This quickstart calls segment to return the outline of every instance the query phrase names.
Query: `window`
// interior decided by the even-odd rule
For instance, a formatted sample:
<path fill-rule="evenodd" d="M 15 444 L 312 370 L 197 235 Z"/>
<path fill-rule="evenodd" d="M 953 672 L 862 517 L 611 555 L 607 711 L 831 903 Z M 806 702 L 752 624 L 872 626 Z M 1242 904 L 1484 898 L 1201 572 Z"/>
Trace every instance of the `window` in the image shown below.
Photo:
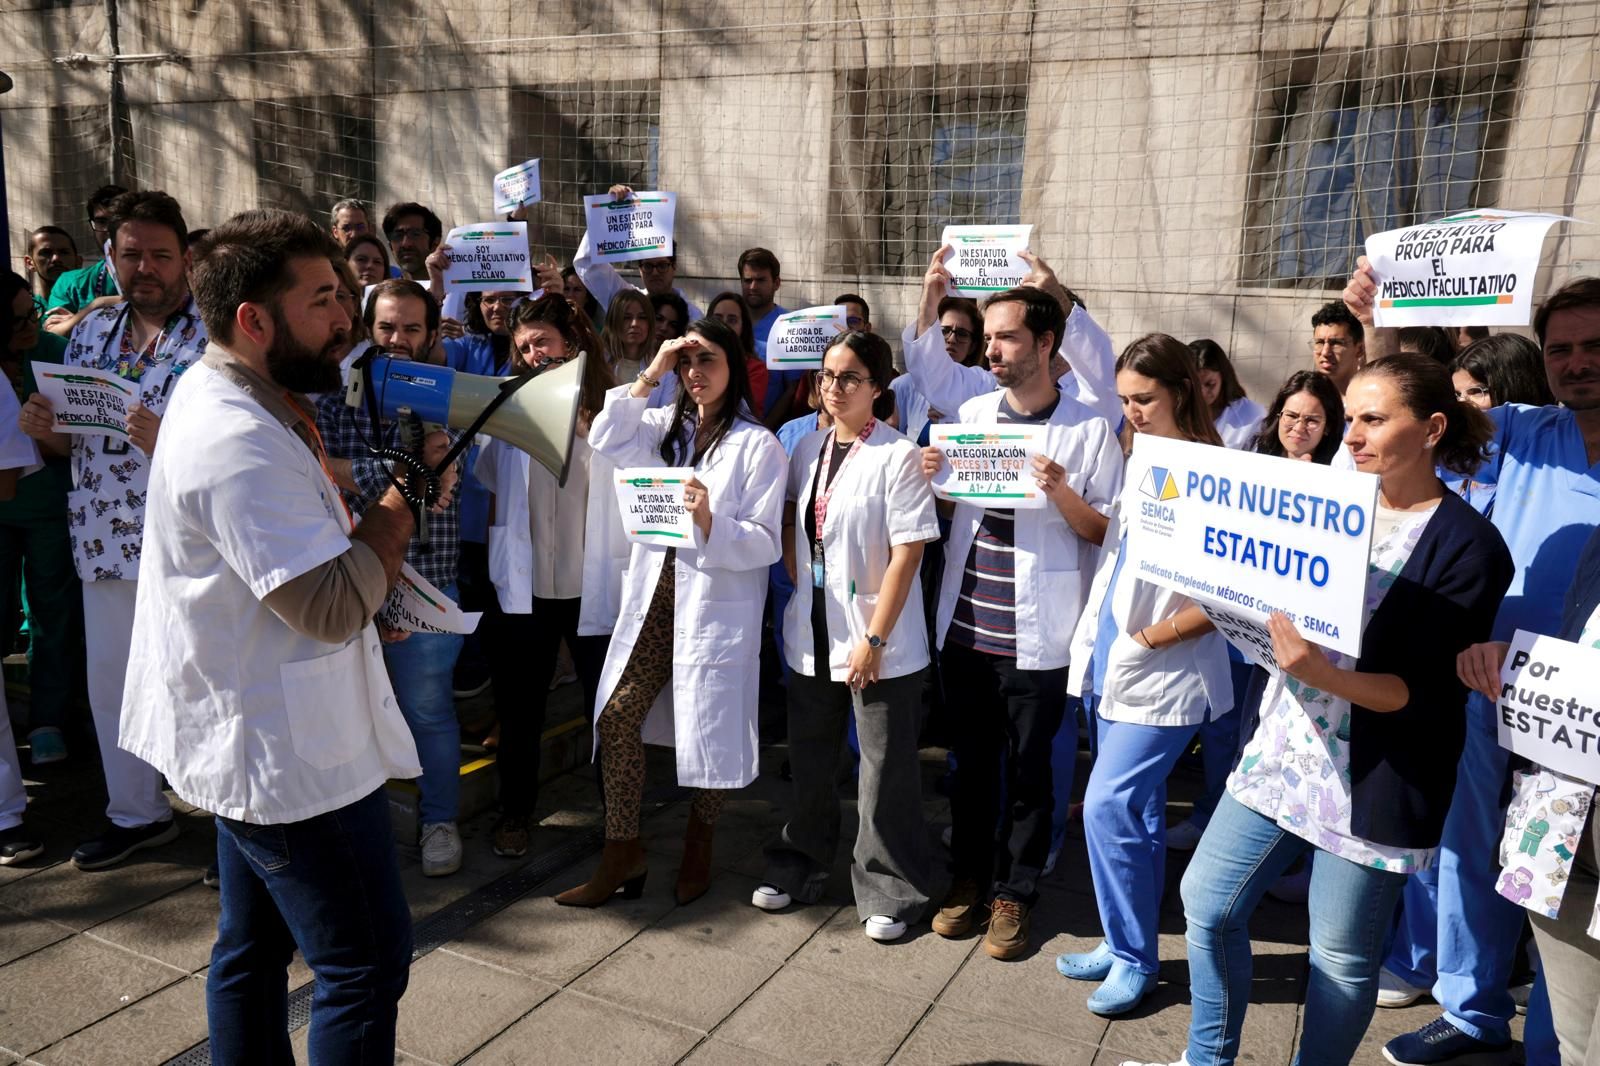
<path fill-rule="evenodd" d="M 528 221 L 531 246 L 552 249 L 559 258 L 572 255 L 584 232 L 583 196 L 602 193 L 615 183 L 626 183 L 639 190 L 653 190 L 658 183 L 660 100 L 659 84 L 645 79 L 617 82 L 518 88 L 511 90 L 509 160 L 541 159 L 542 201 L 530 208 Z"/>
<path fill-rule="evenodd" d="M 828 211 L 827 268 L 840 273 L 906 276 L 920 273 L 946 224 L 1003 224 L 1020 222 L 1027 97 L 1026 65 L 1012 65 L 927 67 L 840 72 L 836 78 Z"/>
<path fill-rule="evenodd" d="M 1470 207 L 1492 205 L 1502 165 L 1523 43 L 1514 39 L 1475 42 L 1455 41 L 1408 48 L 1297 54 L 1264 58 L 1244 234 L 1243 283 L 1313 289 L 1342 288 L 1367 235 L 1416 223 Z"/>
<path fill-rule="evenodd" d="M 376 192 L 374 153 L 375 130 L 371 97 L 331 94 L 276 102 L 258 101 L 254 104 L 253 127 L 258 204 L 300 212 L 322 222 L 333 202 L 352 196 L 371 204 Z"/>

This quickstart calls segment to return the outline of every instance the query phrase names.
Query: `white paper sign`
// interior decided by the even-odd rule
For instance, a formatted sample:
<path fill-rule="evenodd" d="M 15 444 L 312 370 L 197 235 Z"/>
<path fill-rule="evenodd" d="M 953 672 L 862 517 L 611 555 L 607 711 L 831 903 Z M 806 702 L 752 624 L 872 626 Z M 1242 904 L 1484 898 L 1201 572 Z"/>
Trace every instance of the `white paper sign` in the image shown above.
<path fill-rule="evenodd" d="M 1517 630 L 1502 669 L 1497 721 L 1500 745 L 1550 770 L 1594 784 L 1600 784 L 1600 649 Z"/>
<path fill-rule="evenodd" d="M 694 544 L 693 519 L 684 506 L 685 486 L 694 475 L 693 468 L 643 467 L 616 470 L 615 477 L 619 508 L 625 534 L 630 542 L 659 547 L 681 547 Z"/>
<path fill-rule="evenodd" d="M 843 305 L 813 307 L 786 313 L 775 320 L 768 337 L 766 348 L 766 364 L 770 369 L 787 370 L 821 369 L 825 352 L 841 334 L 848 330 L 848 309 Z"/>
<path fill-rule="evenodd" d="M 1140 433 L 1127 466 L 1120 523 L 1128 538 L 1123 571 L 1263 624 L 1275 610 L 1286 614 L 1308 641 L 1359 656 L 1368 561 L 1378 481 L 1377 476 Z"/>
<path fill-rule="evenodd" d="M 526 222 L 492 222 L 454 228 L 448 232 L 445 243 L 450 244 L 449 261 L 444 272 L 444 281 L 447 293 L 478 291 L 530 290 L 534 288 Z"/>
<path fill-rule="evenodd" d="M 55 419 L 53 430 L 58 433 L 104 435 L 124 442 L 128 441 L 127 426 L 128 407 L 139 400 L 138 386 L 109 371 L 90 368 L 34 364 L 38 392 L 51 402 Z"/>
<path fill-rule="evenodd" d="M 675 194 L 667 192 L 638 192 L 630 199 L 616 202 L 608 194 L 584 196 L 588 241 L 597 262 L 614 263 L 666 257 L 674 253 Z"/>
<path fill-rule="evenodd" d="M 1220 633 L 1251 662 L 1262 667 L 1274 677 L 1279 673 L 1272 647 L 1270 634 L 1265 624 L 1210 603 L 1201 602 L 1199 606 Z M 1236 709 L 1244 693 L 1235 693 Z"/>
<path fill-rule="evenodd" d="M 379 624 L 388 628 L 410 632 L 466 634 L 476 631 L 482 613 L 461 611 L 457 605 L 413 569 L 409 564 L 403 563 L 401 571 L 376 619 Z"/>
<path fill-rule="evenodd" d="M 1029 266 L 1018 253 L 1028 247 L 1033 225 L 984 226 L 950 225 L 944 228 L 940 243 L 952 247 L 943 264 L 952 276 L 954 295 L 979 298 L 1017 287 L 1029 271 Z"/>
<path fill-rule="evenodd" d="M 1469 210 L 1429 223 L 1376 234 L 1366 240 L 1366 253 L 1379 288 L 1373 312 L 1377 327 L 1496 325 L 1528 325 L 1534 311 L 1534 284 L 1544 238 L 1556 221 L 1577 221 L 1555 214 L 1494 210 Z"/>
<path fill-rule="evenodd" d="M 929 426 L 929 444 L 942 450 L 945 461 L 930 483 L 937 497 L 994 509 L 1040 509 L 1048 503 L 1035 478 L 1033 459 L 1047 449 L 1045 426 L 1004 423 L 955 423 Z"/>
<path fill-rule="evenodd" d="M 542 198 L 539 159 L 531 159 L 525 162 L 509 168 L 497 174 L 494 179 L 494 211 L 501 213 L 511 212 L 519 207 L 540 202 Z"/>

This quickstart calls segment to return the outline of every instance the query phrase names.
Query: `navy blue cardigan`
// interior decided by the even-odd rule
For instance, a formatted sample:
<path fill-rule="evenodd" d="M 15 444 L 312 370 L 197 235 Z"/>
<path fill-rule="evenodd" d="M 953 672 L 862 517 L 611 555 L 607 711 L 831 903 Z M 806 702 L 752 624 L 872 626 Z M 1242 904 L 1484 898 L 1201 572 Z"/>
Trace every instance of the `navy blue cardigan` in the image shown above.
<path fill-rule="evenodd" d="M 1469 645 L 1488 640 L 1497 610 L 1513 576 L 1513 561 L 1496 527 L 1455 494 L 1446 491 L 1413 552 L 1364 630 L 1357 671 L 1399 675 L 1408 687 L 1409 703 L 1398 711 L 1382 713 L 1353 705 L 1350 742 L 1352 797 L 1351 829 L 1355 835 L 1378 844 L 1409 848 L 1437 847 L 1454 789 L 1458 762 L 1465 742 L 1467 690 L 1456 675 L 1456 656 Z"/>

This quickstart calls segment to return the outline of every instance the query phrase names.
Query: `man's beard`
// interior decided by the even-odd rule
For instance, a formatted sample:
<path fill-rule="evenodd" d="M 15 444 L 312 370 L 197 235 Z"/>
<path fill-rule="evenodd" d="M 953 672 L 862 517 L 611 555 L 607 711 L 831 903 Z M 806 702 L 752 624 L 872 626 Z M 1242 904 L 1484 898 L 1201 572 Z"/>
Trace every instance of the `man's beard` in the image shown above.
<path fill-rule="evenodd" d="M 331 392 L 340 389 L 343 383 L 339 364 L 332 356 L 348 342 L 342 330 L 320 349 L 313 349 L 297 340 L 279 307 L 273 310 L 274 342 L 266 354 L 267 369 L 273 381 L 284 388 L 297 393 Z"/>
<path fill-rule="evenodd" d="M 169 286 L 153 278 L 136 279 L 135 284 L 151 281 L 155 282 L 159 295 L 153 297 L 140 293 L 138 289 L 131 285 L 128 300 L 133 309 L 142 315 L 152 318 L 165 318 L 182 306 L 187 298 L 187 282 L 181 280 Z"/>

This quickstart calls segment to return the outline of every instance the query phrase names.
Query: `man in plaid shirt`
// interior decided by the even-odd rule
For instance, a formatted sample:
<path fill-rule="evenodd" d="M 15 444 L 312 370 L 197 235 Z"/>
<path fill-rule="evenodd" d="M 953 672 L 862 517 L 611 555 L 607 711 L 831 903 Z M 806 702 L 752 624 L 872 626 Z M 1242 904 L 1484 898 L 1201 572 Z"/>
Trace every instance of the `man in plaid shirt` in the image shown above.
<path fill-rule="evenodd" d="M 459 729 L 454 707 L 453 670 L 464 639 L 460 634 L 416 633 L 386 637 L 384 653 L 395 694 L 414 737 L 422 767 L 420 840 L 424 875 L 445 876 L 460 869 L 462 846 L 456 823 L 459 805 Z M 323 397 L 315 419 L 329 459 L 330 471 L 355 517 L 382 496 L 390 484 L 387 462 L 371 457 L 369 446 L 402 448 L 400 423 L 385 421 L 375 428 L 364 409 L 347 406 L 341 393 Z M 440 307 L 427 290 L 410 280 L 389 280 L 374 287 L 363 316 L 375 346 L 393 357 L 415 358 L 431 350 L 439 333 Z M 457 472 L 454 466 L 442 476 L 440 502 L 427 514 L 427 545 L 414 536 L 404 559 L 418 574 L 454 600 L 459 554 L 459 503 L 453 498 Z M 423 440 L 422 460 L 436 466 L 453 442 L 450 434 L 436 430 Z"/>

